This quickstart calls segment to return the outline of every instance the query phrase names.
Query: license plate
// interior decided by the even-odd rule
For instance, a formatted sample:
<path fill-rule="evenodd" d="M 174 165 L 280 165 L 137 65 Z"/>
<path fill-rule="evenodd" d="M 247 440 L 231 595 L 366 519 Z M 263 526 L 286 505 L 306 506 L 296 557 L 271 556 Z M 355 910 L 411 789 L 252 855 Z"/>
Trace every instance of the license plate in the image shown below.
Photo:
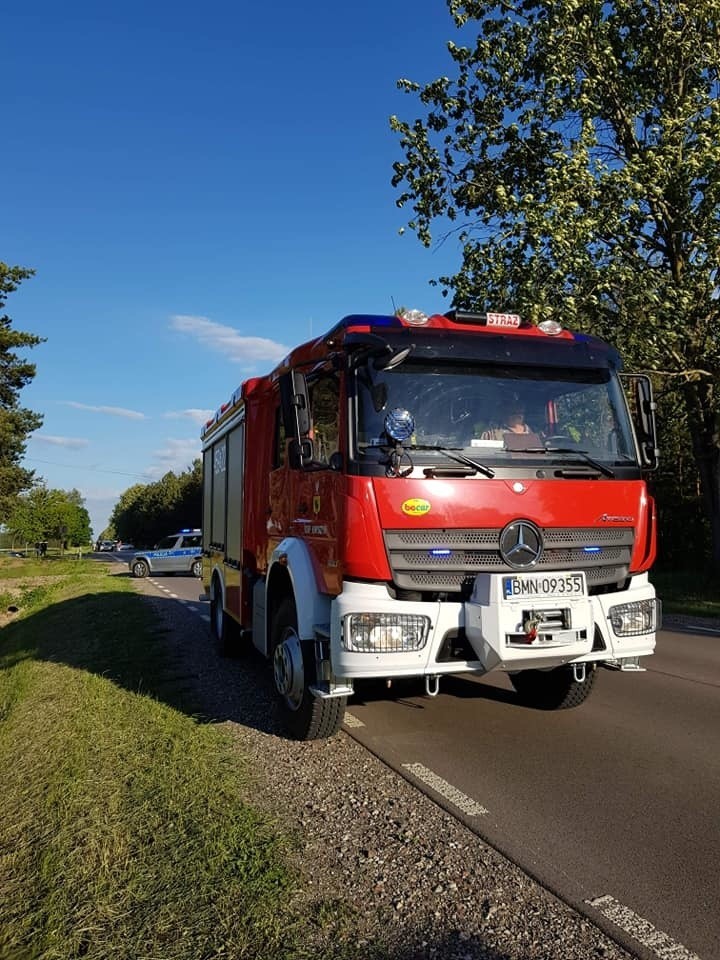
<path fill-rule="evenodd" d="M 503 598 L 507 600 L 519 600 L 541 598 L 581 597 L 586 594 L 584 573 L 572 573 L 570 574 L 533 574 L 503 577 Z"/>

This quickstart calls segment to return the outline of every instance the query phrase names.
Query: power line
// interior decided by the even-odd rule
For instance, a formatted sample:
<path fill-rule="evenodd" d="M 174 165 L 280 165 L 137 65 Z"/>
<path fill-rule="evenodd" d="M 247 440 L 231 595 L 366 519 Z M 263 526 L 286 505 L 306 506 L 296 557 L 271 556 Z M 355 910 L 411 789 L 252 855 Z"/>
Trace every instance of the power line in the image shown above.
<path fill-rule="evenodd" d="M 129 477 L 147 481 L 151 480 L 150 476 L 146 474 L 139 474 L 113 470 L 97 467 L 86 466 L 75 464 L 67 464 L 35 458 L 25 457 L 24 460 L 29 463 L 37 463 L 56 466 L 76 470 L 86 470 L 90 472 L 99 472 Z"/>

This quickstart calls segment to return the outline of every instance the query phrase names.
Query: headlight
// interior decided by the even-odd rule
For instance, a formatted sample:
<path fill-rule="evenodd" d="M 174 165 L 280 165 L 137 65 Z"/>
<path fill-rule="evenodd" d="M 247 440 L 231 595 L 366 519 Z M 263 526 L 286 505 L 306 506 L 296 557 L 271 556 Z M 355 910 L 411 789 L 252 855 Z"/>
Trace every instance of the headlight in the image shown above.
<path fill-rule="evenodd" d="M 417 651 L 423 648 L 427 641 L 430 624 L 429 618 L 424 616 L 377 613 L 348 614 L 344 619 L 343 634 L 343 646 L 346 650 L 354 652 L 402 652 Z"/>
<path fill-rule="evenodd" d="M 661 620 L 661 601 L 656 599 L 648 599 L 612 606 L 609 611 L 609 617 L 615 636 L 629 636 L 640 635 L 654 632 L 659 628 Z"/>

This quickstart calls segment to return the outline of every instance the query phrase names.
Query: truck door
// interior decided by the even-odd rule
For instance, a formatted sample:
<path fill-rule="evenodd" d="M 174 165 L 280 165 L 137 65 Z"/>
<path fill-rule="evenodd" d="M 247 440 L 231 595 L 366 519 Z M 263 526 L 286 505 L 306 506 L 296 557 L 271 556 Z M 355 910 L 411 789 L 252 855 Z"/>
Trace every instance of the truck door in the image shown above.
<path fill-rule="evenodd" d="M 330 593 L 340 593 L 342 573 L 340 566 L 340 504 L 344 489 L 344 474 L 342 468 L 345 456 L 343 440 L 344 427 L 341 379 L 337 372 L 327 365 L 308 376 L 300 391 L 307 406 L 306 432 L 290 438 L 287 446 L 288 456 L 283 468 L 276 470 L 271 478 L 271 502 L 269 528 L 275 530 L 276 543 L 285 535 L 300 537 L 306 542 L 315 561 L 321 589 Z M 293 426 L 285 416 L 285 426 Z"/>

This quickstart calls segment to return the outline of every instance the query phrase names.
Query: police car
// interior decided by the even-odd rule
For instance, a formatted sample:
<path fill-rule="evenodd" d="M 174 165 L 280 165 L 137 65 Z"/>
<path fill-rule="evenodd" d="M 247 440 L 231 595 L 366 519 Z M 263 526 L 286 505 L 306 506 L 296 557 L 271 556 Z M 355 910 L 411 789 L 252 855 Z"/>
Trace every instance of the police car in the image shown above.
<path fill-rule="evenodd" d="M 128 562 L 129 569 L 133 576 L 140 578 L 157 573 L 182 573 L 200 577 L 202 572 L 202 562 L 201 531 L 197 529 L 183 529 L 177 533 L 163 538 L 154 549 L 135 553 Z"/>

